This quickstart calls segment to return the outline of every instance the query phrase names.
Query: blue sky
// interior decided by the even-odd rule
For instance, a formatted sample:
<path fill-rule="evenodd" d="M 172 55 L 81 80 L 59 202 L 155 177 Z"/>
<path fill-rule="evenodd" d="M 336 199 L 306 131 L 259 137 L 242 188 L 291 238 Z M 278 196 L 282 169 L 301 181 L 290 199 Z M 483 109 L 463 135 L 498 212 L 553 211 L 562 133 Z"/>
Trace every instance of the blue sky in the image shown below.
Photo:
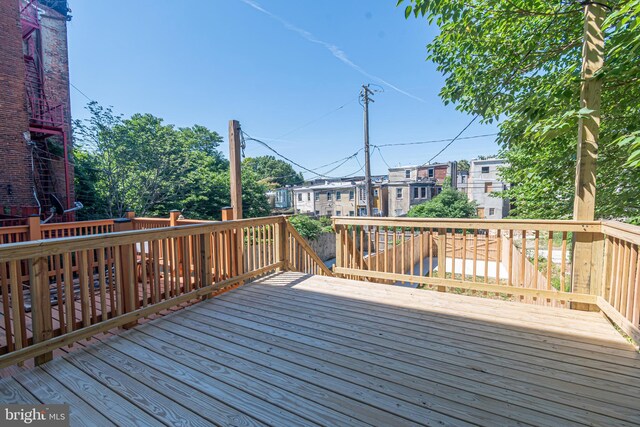
<path fill-rule="evenodd" d="M 438 95 L 444 80 L 433 63 L 427 62 L 425 46 L 438 31 L 423 20 L 404 19 L 403 8 L 395 8 L 396 1 L 336 0 L 194 0 L 187 2 L 160 0 L 70 0 L 73 20 L 69 24 L 69 49 L 71 82 L 87 96 L 128 116 L 137 112 L 154 114 L 177 126 L 205 125 L 226 137 L 221 151 L 227 153 L 227 128 L 229 119 L 238 119 L 245 132 L 268 143 L 278 151 L 311 169 L 350 155 L 363 146 L 362 109 L 357 100 L 360 85 L 367 83 L 379 84 L 385 91 L 375 95 L 370 110 L 370 136 L 372 145 L 450 138 L 456 135 L 472 118 L 442 103 Z M 423 163 L 444 147 L 444 143 L 382 148 L 383 157 L 390 165 Z M 435 160 L 456 160 L 495 153 L 499 150 L 492 136 L 478 139 L 457 141 Z M 84 118 L 87 99 L 72 87 L 72 112 L 76 118 Z M 494 133 L 495 126 L 473 124 L 463 136 Z M 378 152 L 372 153 L 372 170 L 374 174 L 386 173 L 387 167 Z M 330 175 L 346 175 L 358 170 L 361 166 L 354 158 Z M 269 154 L 267 149 L 248 141 L 246 156 Z"/>

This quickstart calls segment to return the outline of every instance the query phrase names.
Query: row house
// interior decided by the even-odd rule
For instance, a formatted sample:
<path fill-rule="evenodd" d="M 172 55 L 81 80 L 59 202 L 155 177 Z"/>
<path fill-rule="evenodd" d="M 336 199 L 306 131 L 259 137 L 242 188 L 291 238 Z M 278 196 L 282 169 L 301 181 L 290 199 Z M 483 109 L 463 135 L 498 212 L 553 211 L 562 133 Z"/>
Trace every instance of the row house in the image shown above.
<path fill-rule="evenodd" d="M 483 160 L 471 160 L 467 183 L 464 187 L 470 200 L 476 202 L 477 206 L 477 216 L 482 219 L 501 219 L 506 217 L 509 213 L 510 204 L 509 199 L 498 197 L 495 193 L 508 189 L 509 185 L 500 179 L 499 169 L 507 164 L 501 159 L 487 159 Z"/>
<path fill-rule="evenodd" d="M 389 169 L 388 195 L 388 216 L 405 216 L 412 206 L 420 204 L 430 200 L 441 192 L 444 183 L 447 178 L 451 176 L 452 186 L 457 186 L 457 162 L 449 162 L 445 163 L 423 165 L 401 166 Z"/>
<path fill-rule="evenodd" d="M 293 200 L 295 213 L 319 216 L 362 216 L 366 214 L 366 199 L 365 182 L 361 181 L 334 181 L 297 187 L 293 189 Z M 387 208 L 387 187 L 385 179 L 377 179 L 372 182 L 373 202 L 373 216 L 386 216 Z"/>

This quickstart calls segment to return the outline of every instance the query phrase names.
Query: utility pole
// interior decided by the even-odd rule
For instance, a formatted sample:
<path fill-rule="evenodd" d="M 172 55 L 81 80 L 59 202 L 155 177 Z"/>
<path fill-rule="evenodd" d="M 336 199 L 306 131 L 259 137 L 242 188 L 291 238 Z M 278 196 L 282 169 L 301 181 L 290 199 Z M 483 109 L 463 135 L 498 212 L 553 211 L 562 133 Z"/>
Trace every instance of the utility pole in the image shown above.
<path fill-rule="evenodd" d="M 588 0 L 585 4 L 584 15 L 584 30 L 582 59 L 580 105 L 581 109 L 586 109 L 579 121 L 577 148 L 577 158 L 573 220 L 593 220 L 595 216 L 596 182 L 596 165 L 600 120 L 601 96 L 602 80 L 595 75 L 604 66 L 604 35 L 602 31 L 602 25 L 605 18 L 605 5 Z M 602 257 L 600 245 L 595 244 L 602 238 L 593 234 L 585 233 L 574 233 L 572 287 L 574 292 L 596 293 L 595 284 L 598 279 L 592 266 L 597 257 Z"/>
<path fill-rule="evenodd" d="M 372 216 L 372 188 L 371 177 L 370 160 L 369 137 L 369 119 L 368 106 L 369 102 L 373 102 L 375 101 L 369 97 L 374 93 L 369 89 L 369 85 L 363 85 L 362 87 L 361 96 L 363 101 L 364 113 L 364 142 L 365 164 L 365 183 L 366 205 L 366 216 Z"/>
<path fill-rule="evenodd" d="M 233 212 L 233 219 L 242 219 L 242 195 L 241 172 L 241 141 L 240 137 L 241 131 L 240 123 L 236 120 L 229 120 L 229 149 L 230 171 L 230 183 L 231 205 Z"/>

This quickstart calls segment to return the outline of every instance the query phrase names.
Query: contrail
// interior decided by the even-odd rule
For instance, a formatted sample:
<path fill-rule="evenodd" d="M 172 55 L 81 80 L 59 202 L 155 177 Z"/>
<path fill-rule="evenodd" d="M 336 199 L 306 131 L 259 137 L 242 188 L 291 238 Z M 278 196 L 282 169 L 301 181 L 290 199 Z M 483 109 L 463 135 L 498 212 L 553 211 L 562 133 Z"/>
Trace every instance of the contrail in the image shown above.
<path fill-rule="evenodd" d="M 425 102 L 423 99 L 409 93 L 387 81 L 377 76 L 371 74 L 350 60 L 345 52 L 335 45 L 328 43 L 317 38 L 311 33 L 292 24 L 280 17 L 263 8 L 257 3 L 252 0 L 241 0 L 242 2 L 263 13 L 273 19 L 279 22 L 287 29 L 298 34 L 309 42 L 323 46 L 326 49 L 336 58 L 345 64 L 368 78 L 379 82 L 397 92 L 421 102 Z"/>

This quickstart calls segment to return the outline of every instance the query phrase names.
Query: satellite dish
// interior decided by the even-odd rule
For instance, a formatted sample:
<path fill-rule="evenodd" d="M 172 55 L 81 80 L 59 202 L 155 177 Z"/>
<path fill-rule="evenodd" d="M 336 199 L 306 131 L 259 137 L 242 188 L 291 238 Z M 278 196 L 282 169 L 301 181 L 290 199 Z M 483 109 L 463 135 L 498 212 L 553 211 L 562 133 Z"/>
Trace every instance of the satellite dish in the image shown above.
<path fill-rule="evenodd" d="M 52 206 L 50 210 L 50 214 L 48 218 L 41 222 L 46 223 L 52 219 L 56 214 L 59 215 L 70 212 L 79 210 L 84 207 L 82 203 L 78 201 L 74 202 L 74 208 L 69 209 L 65 210 L 62 204 L 57 197 L 53 194 L 49 194 L 49 199 Z"/>
<path fill-rule="evenodd" d="M 50 194 L 49 196 L 50 202 L 56 214 L 60 214 L 64 213 L 64 208 L 62 204 L 59 200 L 54 194 Z"/>

